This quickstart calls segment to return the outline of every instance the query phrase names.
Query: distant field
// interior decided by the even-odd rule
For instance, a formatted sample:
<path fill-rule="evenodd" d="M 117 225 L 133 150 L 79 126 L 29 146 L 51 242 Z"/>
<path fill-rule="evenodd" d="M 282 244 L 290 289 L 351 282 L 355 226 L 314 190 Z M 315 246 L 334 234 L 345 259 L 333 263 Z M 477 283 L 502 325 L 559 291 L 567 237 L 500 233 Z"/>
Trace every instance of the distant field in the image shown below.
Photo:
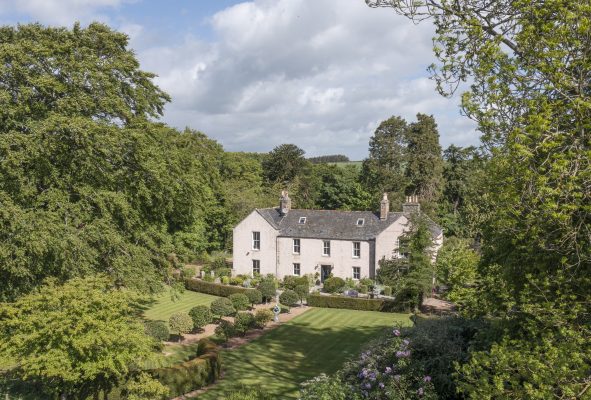
<path fill-rule="evenodd" d="M 327 163 L 330 164 L 337 165 L 338 167 L 353 166 L 354 166 L 359 169 L 361 168 L 363 161 L 349 161 L 347 162 L 343 162 Z"/>
<path fill-rule="evenodd" d="M 146 318 L 168 322 L 169 317 L 176 312 L 187 312 L 192 308 L 198 305 L 206 305 L 208 306 L 218 297 L 210 295 L 187 290 L 182 293 L 180 299 L 173 301 L 172 300 L 168 289 L 165 289 L 163 293 L 155 299 L 155 302 L 149 306 L 145 313 Z"/>
<path fill-rule="evenodd" d="M 197 398 L 210 400 L 219 399 L 225 394 L 238 388 L 242 385 L 260 388 L 269 392 L 276 399 L 297 398 L 300 383 L 321 373 L 332 373 L 339 369 L 346 360 L 357 356 L 367 342 L 384 332 L 385 328 L 392 327 L 395 322 L 409 324 L 409 315 L 401 314 L 318 308 L 307 312 L 245 345 L 234 350 L 223 351 L 223 367 L 226 375 L 217 385 Z"/>

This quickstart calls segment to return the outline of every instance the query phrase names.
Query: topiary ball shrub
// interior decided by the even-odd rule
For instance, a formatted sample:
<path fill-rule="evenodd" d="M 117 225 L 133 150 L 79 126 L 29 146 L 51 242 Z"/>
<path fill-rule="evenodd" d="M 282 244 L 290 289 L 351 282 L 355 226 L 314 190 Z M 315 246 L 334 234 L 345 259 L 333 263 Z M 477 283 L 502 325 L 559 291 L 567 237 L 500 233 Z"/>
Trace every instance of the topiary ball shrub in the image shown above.
<path fill-rule="evenodd" d="M 227 298 L 222 297 L 215 300 L 211 303 L 210 308 L 211 312 L 215 318 L 219 318 L 227 316 L 233 315 L 236 311 L 231 300 Z"/>
<path fill-rule="evenodd" d="M 234 325 L 232 322 L 225 320 L 221 320 L 219 325 L 217 326 L 215 330 L 215 334 L 221 337 L 225 343 L 229 338 L 230 338 L 236 335 L 236 330 Z"/>
<path fill-rule="evenodd" d="M 260 290 L 257 289 L 253 289 L 246 292 L 245 293 L 245 294 L 248 298 L 251 305 L 259 304 L 262 303 L 262 294 Z"/>
<path fill-rule="evenodd" d="M 246 332 L 255 326 L 255 317 L 251 313 L 245 312 L 238 312 L 235 318 L 234 325 L 237 333 L 243 336 L 247 333 Z"/>
<path fill-rule="evenodd" d="M 274 281 L 270 280 L 263 280 L 259 285 L 258 289 L 261 293 L 263 298 L 266 302 L 272 301 L 273 299 L 276 295 L 276 286 Z"/>
<path fill-rule="evenodd" d="M 237 311 L 241 311 L 246 310 L 250 307 L 250 303 L 249 298 L 244 294 L 240 293 L 236 293 L 229 296 L 228 297 L 228 298 L 232 303 L 234 307 Z"/>
<path fill-rule="evenodd" d="M 344 289 L 345 285 L 345 281 L 341 278 L 337 277 L 333 277 L 326 279 L 324 282 L 323 288 L 325 292 L 331 293 L 335 293 L 340 292 Z"/>
<path fill-rule="evenodd" d="M 170 333 L 168 326 L 165 322 L 161 321 L 146 321 L 144 325 L 146 334 L 152 337 L 158 341 L 165 341 L 169 339 Z"/>
<path fill-rule="evenodd" d="M 274 313 L 270 310 L 264 309 L 261 309 L 257 310 L 254 317 L 255 319 L 255 326 L 260 329 L 263 329 L 266 325 L 269 322 L 273 319 L 274 315 Z"/>
<path fill-rule="evenodd" d="M 279 297 L 280 303 L 286 306 L 291 307 L 295 306 L 298 304 L 299 298 L 298 294 L 295 291 L 287 289 Z"/>
<path fill-rule="evenodd" d="M 193 321 L 193 329 L 201 329 L 208 324 L 212 322 L 213 318 L 210 308 L 204 305 L 200 305 L 195 307 L 194 307 L 189 311 L 189 315 Z"/>
<path fill-rule="evenodd" d="M 191 317 L 187 313 L 183 312 L 178 312 L 171 315 L 169 321 L 170 330 L 174 333 L 178 334 L 181 339 L 183 335 L 190 332 L 193 328 L 193 321 Z"/>
<path fill-rule="evenodd" d="M 387 296 L 392 296 L 392 287 L 388 286 L 384 286 L 384 295 Z"/>
<path fill-rule="evenodd" d="M 309 294 L 309 286 L 307 285 L 298 285 L 294 290 L 298 296 L 299 300 L 303 305 L 303 301 L 306 300 Z"/>

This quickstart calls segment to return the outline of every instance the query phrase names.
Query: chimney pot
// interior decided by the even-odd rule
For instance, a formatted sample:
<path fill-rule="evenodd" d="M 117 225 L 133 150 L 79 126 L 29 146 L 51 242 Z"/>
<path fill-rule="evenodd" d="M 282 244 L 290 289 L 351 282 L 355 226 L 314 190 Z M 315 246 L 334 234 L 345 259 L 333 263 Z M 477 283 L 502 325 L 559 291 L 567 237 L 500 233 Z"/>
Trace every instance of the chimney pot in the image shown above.
<path fill-rule="evenodd" d="M 380 220 L 387 220 L 389 212 L 389 200 L 387 194 L 388 193 L 384 193 L 380 205 Z"/>

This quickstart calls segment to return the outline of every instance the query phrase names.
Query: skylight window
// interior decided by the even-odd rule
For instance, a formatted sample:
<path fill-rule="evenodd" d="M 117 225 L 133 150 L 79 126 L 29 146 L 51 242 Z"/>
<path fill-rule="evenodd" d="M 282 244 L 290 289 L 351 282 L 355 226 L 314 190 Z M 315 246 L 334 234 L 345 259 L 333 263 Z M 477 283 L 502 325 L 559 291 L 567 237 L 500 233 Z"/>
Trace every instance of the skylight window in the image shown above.
<path fill-rule="evenodd" d="M 306 222 L 306 217 L 300 217 L 299 220 L 299 224 L 305 224 Z"/>
<path fill-rule="evenodd" d="M 364 224 L 364 220 L 363 218 L 359 218 L 356 223 L 357 226 L 363 226 Z"/>

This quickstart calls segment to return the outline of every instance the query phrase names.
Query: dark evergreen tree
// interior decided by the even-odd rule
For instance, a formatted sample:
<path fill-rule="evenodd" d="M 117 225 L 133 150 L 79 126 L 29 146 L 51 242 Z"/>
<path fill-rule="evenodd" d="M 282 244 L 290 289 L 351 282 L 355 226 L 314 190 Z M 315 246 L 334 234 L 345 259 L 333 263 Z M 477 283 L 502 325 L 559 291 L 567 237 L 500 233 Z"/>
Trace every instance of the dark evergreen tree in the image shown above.
<path fill-rule="evenodd" d="M 405 191 L 409 195 L 418 195 L 423 205 L 429 209 L 434 207 L 440 196 L 443 188 L 443 164 L 442 151 L 439 141 L 439 135 L 434 117 L 419 113 L 417 116 L 417 121 L 410 124 L 407 133 L 408 146 L 407 151 L 407 162 L 405 174 L 408 184 Z"/>
<path fill-rule="evenodd" d="M 406 159 L 407 151 L 407 133 L 408 125 L 406 121 L 400 117 L 393 116 L 380 124 L 370 139 L 369 146 L 369 157 L 363 161 L 361 176 L 361 180 L 366 190 L 373 194 L 376 199 L 384 192 L 389 192 L 391 200 L 403 198 L 407 180 L 405 176 Z"/>
<path fill-rule="evenodd" d="M 264 160 L 262 164 L 264 175 L 268 182 L 289 182 L 302 172 L 303 168 L 309 163 L 304 157 L 305 151 L 293 144 L 283 144 L 274 148 Z"/>

